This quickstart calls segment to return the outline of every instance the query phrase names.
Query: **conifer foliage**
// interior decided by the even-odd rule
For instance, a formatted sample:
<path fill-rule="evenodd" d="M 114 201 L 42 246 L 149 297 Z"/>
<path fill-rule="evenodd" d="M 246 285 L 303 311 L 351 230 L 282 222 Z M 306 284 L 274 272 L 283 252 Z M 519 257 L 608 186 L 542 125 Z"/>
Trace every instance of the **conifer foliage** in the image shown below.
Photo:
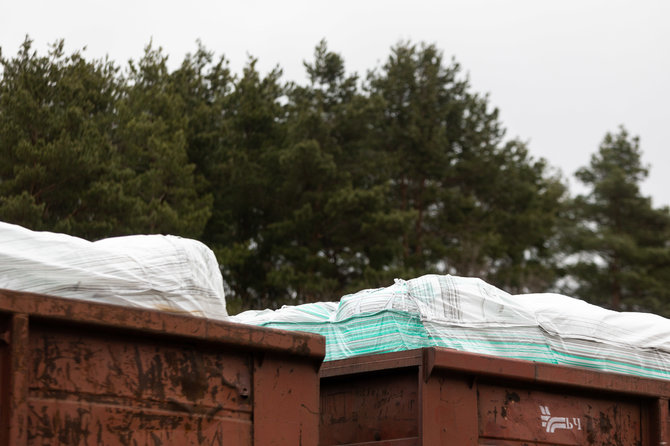
<path fill-rule="evenodd" d="M 576 175 L 589 189 L 589 194 L 576 196 L 573 207 L 575 225 L 569 235 L 567 246 L 571 247 L 577 259 L 570 267 L 573 294 L 595 303 L 617 310 L 647 310 L 670 316 L 670 291 L 668 287 L 668 270 L 670 258 L 670 213 L 668 208 L 653 209 L 650 197 L 642 196 L 639 184 L 648 176 L 648 170 L 642 163 L 639 138 L 632 137 L 622 126 L 617 133 L 608 133 L 603 140 L 597 153 L 592 156 L 590 165 L 579 170 Z"/>
<path fill-rule="evenodd" d="M 201 44 L 172 71 L 165 52 L 149 43 L 140 59 L 122 67 L 109 60 L 88 60 L 84 51 L 66 55 L 64 41 L 54 43 L 46 55 L 38 54 L 28 37 L 15 56 L 0 56 L 0 219 L 33 229 L 63 232 L 90 239 L 135 233 L 167 233 L 201 239 L 216 252 L 225 281 L 230 310 L 334 299 L 357 289 L 388 285 L 396 277 L 406 278 L 434 272 L 478 276 L 511 292 L 546 291 L 566 283 L 571 294 L 618 309 L 650 310 L 667 314 L 669 299 L 668 209 L 654 209 L 649 199 L 640 195 L 639 184 L 648 173 L 642 164 L 639 142 L 624 130 L 608 135 L 588 166 L 577 173 L 591 193 L 571 199 L 562 178 L 542 159 L 533 157 L 524 141 L 506 139 L 504 126 L 487 96 L 474 91 L 457 61 L 447 60 L 436 46 L 403 42 L 394 45 L 384 63 L 363 76 L 348 71 L 344 58 L 321 41 L 305 64 L 306 83 L 284 82 L 280 66 L 264 74 L 251 56 L 241 73 L 232 73 L 224 56 L 216 57 Z"/>

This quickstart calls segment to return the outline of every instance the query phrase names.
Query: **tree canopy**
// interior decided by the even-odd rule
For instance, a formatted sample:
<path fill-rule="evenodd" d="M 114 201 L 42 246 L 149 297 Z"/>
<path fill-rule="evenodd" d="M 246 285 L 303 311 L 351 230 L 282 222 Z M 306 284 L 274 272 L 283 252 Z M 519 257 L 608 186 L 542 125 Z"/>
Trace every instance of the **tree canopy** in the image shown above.
<path fill-rule="evenodd" d="M 56 42 L 45 56 L 38 54 L 28 37 L 14 57 L 0 57 L 0 219 L 34 229 L 63 232 L 90 239 L 135 233 L 167 233 L 199 239 L 215 250 L 225 280 L 230 310 L 334 299 L 357 289 L 387 285 L 394 277 L 410 277 L 433 272 L 479 277 L 512 293 L 564 289 L 576 296 L 613 308 L 654 311 L 668 315 L 669 209 L 653 209 L 650 199 L 640 195 L 639 184 L 646 176 L 638 140 L 621 128 L 618 134 L 608 134 L 589 165 L 576 174 L 590 192 L 571 198 L 563 178 L 544 160 L 533 156 L 524 140 L 507 139 L 499 114 L 486 95 L 474 91 L 460 65 L 431 44 L 401 42 L 392 47 L 386 61 L 363 76 L 347 71 L 345 60 L 322 40 L 305 63 L 305 83 L 284 82 L 280 66 L 263 74 L 251 56 L 241 73 L 232 73 L 224 56 L 217 57 L 200 43 L 174 70 L 169 70 L 168 55 L 150 43 L 141 58 L 122 67 L 109 60 L 88 60 L 81 51 L 66 55 L 63 41 Z"/>
<path fill-rule="evenodd" d="M 571 277 L 574 281 L 572 294 L 615 310 L 641 310 L 652 311 L 662 314 L 670 314 L 670 293 L 667 276 L 670 258 L 670 212 L 667 208 L 653 209 L 650 198 L 642 196 L 639 185 L 648 175 L 648 169 L 642 164 L 639 138 L 630 136 L 622 126 L 617 133 L 606 133 L 597 153 L 592 155 L 590 165 L 579 170 L 576 175 L 589 189 L 589 193 L 575 197 L 573 209 L 575 225 L 569 235 L 568 244 L 576 255 L 576 262 L 570 266 Z"/>

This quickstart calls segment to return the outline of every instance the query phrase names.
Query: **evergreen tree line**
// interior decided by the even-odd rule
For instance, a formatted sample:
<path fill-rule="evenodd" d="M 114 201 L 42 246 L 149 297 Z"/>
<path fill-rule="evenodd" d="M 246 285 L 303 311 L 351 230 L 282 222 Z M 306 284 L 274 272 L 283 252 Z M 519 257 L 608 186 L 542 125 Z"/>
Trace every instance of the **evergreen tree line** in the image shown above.
<path fill-rule="evenodd" d="M 168 233 L 201 240 L 213 249 L 219 259 L 232 310 L 333 299 L 358 289 L 389 285 L 395 277 L 409 278 L 432 272 L 479 277 L 512 293 L 556 290 L 615 309 L 649 311 L 670 316 L 670 211 L 655 207 L 638 189 L 648 172 L 643 164 L 639 141 L 622 127 L 606 136 L 588 164 L 576 174 L 589 193 L 571 197 L 564 179 L 542 159 L 532 157 L 524 141 L 505 138 L 505 130 L 488 97 L 473 91 L 459 64 L 432 45 L 404 42 L 392 47 L 385 63 L 361 77 L 346 71 L 343 58 L 319 42 L 310 61 L 304 63 L 308 80 L 303 85 L 284 81 L 279 67 L 263 75 L 252 58 L 239 75 L 231 72 L 228 62 L 199 45 L 172 71 L 162 50 L 148 46 L 142 58 L 122 68 L 110 60 L 88 60 L 79 52 L 66 54 L 61 40 L 44 55 L 37 53 L 28 37 L 14 57 L 0 57 L 0 220 L 34 229 L 61 232 L 89 239 L 139 233 Z"/>

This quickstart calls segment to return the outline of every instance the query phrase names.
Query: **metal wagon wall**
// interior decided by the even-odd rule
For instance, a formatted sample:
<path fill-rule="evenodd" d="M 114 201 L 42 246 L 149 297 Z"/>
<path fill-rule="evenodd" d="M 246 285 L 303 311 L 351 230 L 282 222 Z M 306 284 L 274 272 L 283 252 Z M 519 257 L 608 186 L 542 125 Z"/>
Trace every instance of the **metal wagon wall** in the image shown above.
<path fill-rule="evenodd" d="M 534 446 L 545 445 L 590 445 L 650 446 L 669 444 L 670 419 L 668 415 L 668 399 L 670 395 L 670 382 L 525 361 L 504 359 L 437 348 L 429 348 L 404 352 L 366 356 L 324 363 L 321 370 L 321 445 L 433 446 L 438 445 Z"/>
<path fill-rule="evenodd" d="M 310 334 L 285 332 L 205 319 L 4 290 L 0 290 L 0 445 L 52 445 L 318 445 L 318 369 L 325 352 L 324 338 Z"/>

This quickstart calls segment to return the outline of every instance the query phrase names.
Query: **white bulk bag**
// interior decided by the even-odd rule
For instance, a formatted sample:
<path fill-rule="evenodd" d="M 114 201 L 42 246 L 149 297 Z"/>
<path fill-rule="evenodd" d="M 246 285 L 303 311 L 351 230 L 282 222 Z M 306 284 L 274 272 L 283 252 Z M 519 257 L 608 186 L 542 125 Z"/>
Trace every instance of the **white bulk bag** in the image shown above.
<path fill-rule="evenodd" d="M 209 248 L 197 241 L 174 236 L 152 235 L 140 235 L 110 238 L 92 242 L 63 234 L 32 231 L 16 225 L 0 222 L 0 288 L 47 294 L 63 297 L 182 313 L 218 319 L 227 317 L 222 278 L 215 256 Z"/>

